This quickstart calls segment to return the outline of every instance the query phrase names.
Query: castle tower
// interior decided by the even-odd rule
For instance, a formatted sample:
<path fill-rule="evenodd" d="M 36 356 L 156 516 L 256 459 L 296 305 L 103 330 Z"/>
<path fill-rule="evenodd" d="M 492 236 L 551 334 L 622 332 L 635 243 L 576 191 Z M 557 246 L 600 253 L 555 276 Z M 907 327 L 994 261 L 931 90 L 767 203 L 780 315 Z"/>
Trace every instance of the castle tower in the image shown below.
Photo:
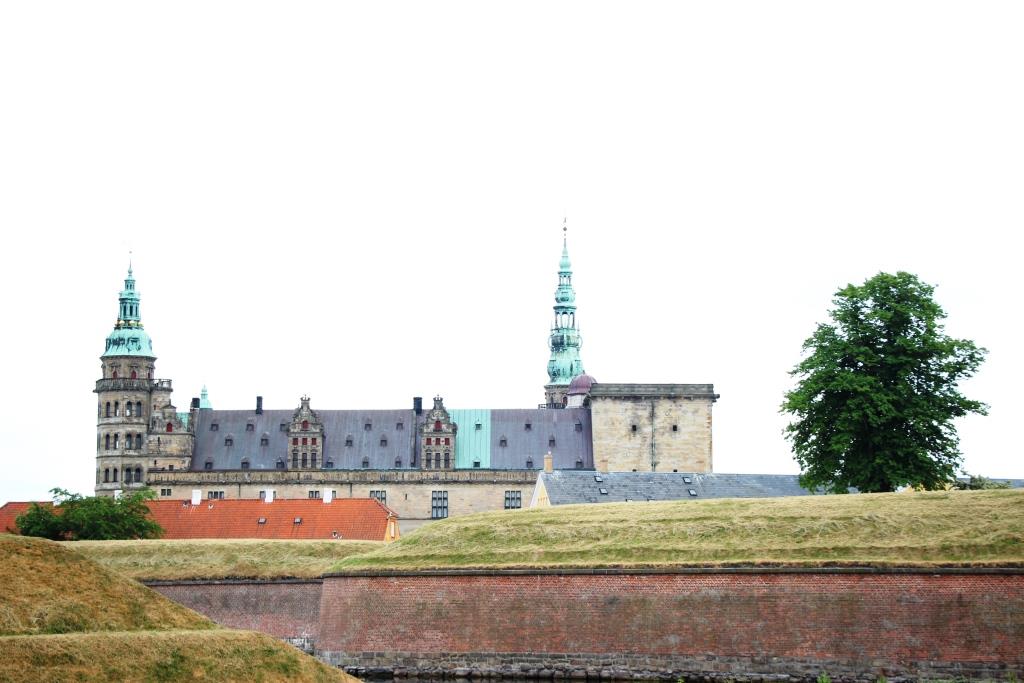
<path fill-rule="evenodd" d="M 548 407 L 564 407 L 567 401 L 567 393 L 569 385 L 574 378 L 584 373 L 580 355 L 581 337 L 576 320 L 575 292 L 572 283 L 572 270 L 567 248 L 566 228 L 563 224 L 563 248 L 558 271 L 558 286 L 555 293 L 554 322 L 550 333 L 549 344 L 551 355 L 547 367 L 549 382 L 545 387 L 545 402 Z"/>
<path fill-rule="evenodd" d="M 171 380 L 154 378 L 156 357 L 153 353 L 152 343 L 141 322 L 140 299 L 130 265 L 123 289 L 119 295 L 119 310 L 114 329 L 107 338 L 104 353 L 100 356 L 102 378 L 97 380 L 94 392 L 98 395 L 96 495 L 112 495 L 116 491 L 143 487 L 150 469 L 172 470 L 176 467 L 187 469 L 190 463 L 193 441 L 187 414 L 177 414 L 171 402 Z"/>
<path fill-rule="evenodd" d="M 119 310 L 114 329 L 107 338 L 104 352 L 101 357 L 102 377 L 96 384 L 95 392 L 98 396 L 97 455 L 96 494 L 111 493 L 116 490 L 143 486 L 146 461 L 145 457 L 149 418 L 152 413 L 152 388 L 155 363 L 151 340 L 143 328 L 140 313 L 140 299 L 136 288 L 131 266 L 119 297 Z"/>

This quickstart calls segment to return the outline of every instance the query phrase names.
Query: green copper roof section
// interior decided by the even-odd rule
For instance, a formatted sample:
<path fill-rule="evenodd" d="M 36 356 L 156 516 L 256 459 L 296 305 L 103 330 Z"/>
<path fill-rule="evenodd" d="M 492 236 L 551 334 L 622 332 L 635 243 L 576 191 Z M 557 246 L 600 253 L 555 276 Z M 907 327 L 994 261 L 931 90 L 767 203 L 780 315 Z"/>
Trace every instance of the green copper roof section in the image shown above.
<path fill-rule="evenodd" d="M 183 427 L 187 430 L 189 425 L 190 413 L 187 412 L 183 413 L 179 412 L 175 414 L 182 423 Z"/>
<path fill-rule="evenodd" d="M 209 401 L 207 388 L 204 384 L 201 391 L 199 407 L 201 409 L 213 409 L 211 402 Z"/>
<path fill-rule="evenodd" d="M 122 356 L 137 356 L 154 358 L 151 339 L 143 328 L 140 311 L 140 298 L 135 288 L 135 282 L 130 264 L 127 277 L 124 282 L 124 288 L 119 295 L 119 311 L 118 318 L 113 331 L 107 338 L 104 352 L 101 357 Z"/>
<path fill-rule="evenodd" d="M 491 411 L 487 409 L 449 409 L 450 418 L 457 426 L 455 457 L 455 467 L 459 469 L 473 469 L 475 459 L 480 461 L 479 467 L 485 469 L 490 467 L 491 459 L 490 449 L 491 441 Z"/>
<path fill-rule="evenodd" d="M 563 249 L 559 265 L 558 284 L 555 294 L 554 319 L 549 338 L 549 346 L 551 354 L 548 364 L 549 385 L 568 385 L 575 377 L 584 373 L 580 352 L 582 341 L 576 319 L 575 292 L 572 283 L 571 263 L 567 247 L 567 228 L 563 225 Z"/>

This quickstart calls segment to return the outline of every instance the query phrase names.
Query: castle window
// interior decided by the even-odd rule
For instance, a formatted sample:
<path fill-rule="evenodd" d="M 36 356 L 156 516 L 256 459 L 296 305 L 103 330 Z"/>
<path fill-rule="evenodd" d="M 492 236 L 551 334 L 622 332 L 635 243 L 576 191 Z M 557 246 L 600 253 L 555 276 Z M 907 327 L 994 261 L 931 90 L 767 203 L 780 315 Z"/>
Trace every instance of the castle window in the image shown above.
<path fill-rule="evenodd" d="M 326 469 L 332 469 L 334 468 L 334 464 L 332 460 L 327 460 L 324 465 Z"/>
<path fill-rule="evenodd" d="M 105 417 L 110 417 L 111 415 L 111 403 L 107 401 L 105 411 Z"/>
<path fill-rule="evenodd" d="M 162 488 L 160 491 L 160 495 L 163 497 L 168 497 L 172 495 L 172 490 L 169 488 Z"/>
<path fill-rule="evenodd" d="M 301 445 L 305 446 L 308 445 L 308 438 L 306 437 L 302 437 L 301 441 Z"/>
<path fill-rule="evenodd" d="M 137 402 L 136 403 L 136 415 L 140 417 L 143 416 L 143 412 L 142 405 L 141 401 Z"/>
<path fill-rule="evenodd" d="M 136 434 L 135 441 L 135 448 L 137 449 L 141 449 L 142 447 L 142 435 L 140 434 Z"/>
<path fill-rule="evenodd" d="M 362 460 L 362 466 L 365 470 L 365 468 L 369 468 L 369 461 L 368 457 L 363 456 L 365 457 Z"/>
<path fill-rule="evenodd" d="M 293 451 L 292 456 L 292 465 L 291 465 L 293 469 L 297 469 L 299 465 L 298 464 L 298 453 L 297 451 Z"/>
<path fill-rule="evenodd" d="M 319 490 L 312 490 L 308 491 L 308 498 L 311 499 L 318 499 L 322 496 L 321 495 Z"/>
<path fill-rule="evenodd" d="M 114 401 L 114 416 L 119 416 L 120 414 L 120 406 L 118 401 Z"/>
<path fill-rule="evenodd" d="M 311 444 L 315 446 L 316 444 L 317 446 L 317 437 L 312 437 L 311 440 Z"/>
<path fill-rule="evenodd" d="M 388 444 L 386 437 L 382 437 L 380 440 L 379 445 L 382 447 L 386 447 Z"/>
<path fill-rule="evenodd" d="M 525 424 L 525 431 L 532 431 L 532 424 L 528 422 L 526 423 Z"/>
<path fill-rule="evenodd" d="M 473 462 L 473 467 L 476 468 L 480 468 L 481 464 L 480 460 L 479 459 L 475 459 Z"/>
<path fill-rule="evenodd" d="M 576 433 L 582 432 L 582 423 L 580 422 L 576 422 L 575 425 L 575 432 L 578 432 Z"/>
<path fill-rule="evenodd" d="M 210 425 L 210 431 L 218 431 L 219 429 L 219 423 L 213 421 Z"/>
<path fill-rule="evenodd" d="M 505 490 L 504 509 L 521 509 L 522 505 L 522 491 Z"/>
<path fill-rule="evenodd" d="M 225 446 L 233 446 L 233 437 L 229 436 L 225 438 L 224 443 Z"/>
<path fill-rule="evenodd" d="M 298 445 L 299 441 L 298 442 L 298 437 L 293 437 L 292 440 L 292 444 L 293 446 Z"/>
<path fill-rule="evenodd" d="M 347 436 L 345 442 L 345 447 L 349 447 L 353 446 L 353 439 L 351 436 Z"/>
<path fill-rule="evenodd" d="M 260 440 L 260 445 L 263 446 L 268 446 L 269 444 L 269 437 L 267 436 L 262 436 Z"/>
<path fill-rule="evenodd" d="M 288 425 L 285 423 L 280 423 L 279 427 L 279 431 L 288 431 Z"/>
<path fill-rule="evenodd" d="M 310 457 L 311 457 L 311 467 L 313 468 L 317 468 L 317 457 L 315 453 L 312 453 Z"/>
<path fill-rule="evenodd" d="M 135 470 L 135 482 L 142 482 L 142 472 L 140 467 L 136 467 Z"/>
<path fill-rule="evenodd" d="M 285 463 L 283 459 L 278 459 L 276 462 L 276 469 L 285 469 Z"/>
<path fill-rule="evenodd" d="M 677 424 L 673 424 L 672 427 L 672 431 L 674 432 L 678 432 L 678 426 Z"/>
<path fill-rule="evenodd" d="M 173 424 L 169 421 L 166 425 L 165 431 L 170 434 L 173 430 Z"/>
<path fill-rule="evenodd" d="M 250 469 L 250 462 L 247 460 L 243 460 L 241 463 L 241 469 L 246 470 Z"/>
<path fill-rule="evenodd" d="M 502 447 L 507 447 L 507 438 L 503 437 L 499 440 L 499 446 Z"/>
<path fill-rule="evenodd" d="M 364 431 L 370 431 L 372 428 L 372 423 L 370 422 L 365 422 L 364 425 Z"/>
<path fill-rule="evenodd" d="M 534 465 L 532 458 L 528 458 L 526 462 L 526 469 L 533 469 Z"/>
<path fill-rule="evenodd" d="M 211 470 L 213 469 L 212 465 L 213 465 L 212 461 L 208 460 L 204 462 L 204 469 L 207 470 Z"/>
<path fill-rule="evenodd" d="M 548 444 L 549 448 L 551 448 L 555 447 L 556 443 L 556 441 L 554 437 L 549 437 Z"/>
<path fill-rule="evenodd" d="M 302 430 L 307 431 L 308 431 L 309 427 L 309 421 L 307 420 L 303 420 L 302 423 Z"/>
<path fill-rule="evenodd" d="M 246 423 L 246 432 L 254 432 L 254 424 L 250 423 Z"/>
<path fill-rule="evenodd" d="M 449 444 L 450 446 L 450 439 L 449 437 L 445 437 L 444 441 L 444 445 L 448 446 Z"/>
<path fill-rule="evenodd" d="M 306 453 L 302 453 L 301 462 L 301 466 L 305 469 L 308 465 L 308 454 Z"/>
<path fill-rule="evenodd" d="M 104 473 L 103 482 L 108 484 L 109 480 L 110 472 L 109 468 L 105 468 L 107 469 L 104 469 Z"/>
<path fill-rule="evenodd" d="M 112 377 L 113 379 L 117 379 L 118 377 L 118 373 L 116 369 L 112 371 Z"/>
<path fill-rule="evenodd" d="M 119 447 L 119 434 L 115 433 L 114 435 L 113 442 L 113 448 L 116 449 Z"/>
<path fill-rule="evenodd" d="M 403 430 L 404 429 L 404 425 L 403 422 L 400 422 L 396 423 L 396 430 L 399 431 Z"/>
<path fill-rule="evenodd" d="M 450 466 L 450 454 L 446 452 L 444 455 L 444 468 L 449 470 Z"/>
<path fill-rule="evenodd" d="M 112 481 L 116 483 L 118 480 L 118 469 L 114 468 L 112 472 Z"/>
<path fill-rule="evenodd" d="M 434 432 L 438 432 L 442 431 L 442 424 L 440 420 L 436 420 L 434 424 Z"/>
<path fill-rule="evenodd" d="M 126 402 L 125 410 L 126 412 L 126 416 L 129 417 L 133 416 L 133 406 L 132 402 L 128 401 L 130 402 Z"/>
<path fill-rule="evenodd" d="M 110 450 L 111 444 L 111 438 L 110 434 L 106 434 L 105 437 L 105 448 L 106 450 Z"/>
<path fill-rule="evenodd" d="M 386 505 L 387 499 L 386 490 L 372 490 L 368 493 L 370 498 L 378 501 L 382 504 Z"/>
<path fill-rule="evenodd" d="M 135 379 L 137 379 L 137 372 L 134 370 L 132 370 L 130 374 L 130 378 L 134 380 Z"/>
<path fill-rule="evenodd" d="M 578 469 L 583 469 L 583 462 L 582 458 L 578 458 L 575 462 L 575 468 Z"/>
<path fill-rule="evenodd" d="M 431 496 L 431 519 L 443 519 L 448 517 L 448 491 L 432 491 Z"/>
<path fill-rule="evenodd" d="M 397 457 L 395 460 L 395 465 L 394 463 L 395 468 L 401 468 L 402 466 L 402 462 L 401 457 Z"/>
<path fill-rule="evenodd" d="M 634 434 L 635 433 L 638 431 L 638 427 L 636 424 L 632 424 L 631 426 L 631 430 Z"/>

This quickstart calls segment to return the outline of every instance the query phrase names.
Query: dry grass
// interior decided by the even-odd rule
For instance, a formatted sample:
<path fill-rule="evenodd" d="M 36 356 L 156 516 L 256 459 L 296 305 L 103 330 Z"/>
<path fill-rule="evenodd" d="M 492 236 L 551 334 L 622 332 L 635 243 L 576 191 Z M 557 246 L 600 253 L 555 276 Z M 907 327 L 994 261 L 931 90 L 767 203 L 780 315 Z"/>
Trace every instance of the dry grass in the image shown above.
<path fill-rule="evenodd" d="M 98 682 L 233 681 L 251 683 L 276 681 L 358 683 L 358 680 L 266 635 L 253 632 L 217 630 L 212 631 L 116 632 L 38 636 L 0 637 L 0 682 Z"/>
<path fill-rule="evenodd" d="M 333 570 L 528 567 L 636 567 L 750 565 L 876 565 L 880 566 L 993 565 L 1024 565 L 1024 490 L 876 494 L 583 505 L 470 515 L 428 525 L 381 549 L 341 561 Z"/>
<path fill-rule="evenodd" d="M 69 542 L 65 545 L 119 574 L 138 580 L 214 579 L 229 578 L 307 578 L 318 577 L 343 558 L 383 547 L 383 542 L 334 540 L 243 540 L 156 540 L 134 541 L 89 541 Z"/>
<path fill-rule="evenodd" d="M 57 543 L 40 539 L 3 534 L 0 540 L 0 635 L 71 633 L 89 631 L 130 631 L 134 630 L 205 629 L 216 627 L 209 620 L 114 572 L 99 566 Z"/>

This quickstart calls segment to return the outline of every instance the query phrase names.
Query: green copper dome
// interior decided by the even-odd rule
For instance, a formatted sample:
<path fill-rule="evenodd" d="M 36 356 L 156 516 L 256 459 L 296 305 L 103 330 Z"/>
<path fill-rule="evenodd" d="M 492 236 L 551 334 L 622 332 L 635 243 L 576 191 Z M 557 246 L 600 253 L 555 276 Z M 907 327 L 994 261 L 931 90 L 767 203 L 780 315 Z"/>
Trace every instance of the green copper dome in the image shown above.
<path fill-rule="evenodd" d="M 149 336 L 144 330 L 141 320 L 139 304 L 140 299 L 135 287 L 132 269 L 129 265 L 128 276 L 125 280 L 125 286 L 119 296 L 119 315 L 114 329 L 106 340 L 105 350 L 101 357 L 122 356 L 136 356 L 153 358 L 152 342 Z"/>

